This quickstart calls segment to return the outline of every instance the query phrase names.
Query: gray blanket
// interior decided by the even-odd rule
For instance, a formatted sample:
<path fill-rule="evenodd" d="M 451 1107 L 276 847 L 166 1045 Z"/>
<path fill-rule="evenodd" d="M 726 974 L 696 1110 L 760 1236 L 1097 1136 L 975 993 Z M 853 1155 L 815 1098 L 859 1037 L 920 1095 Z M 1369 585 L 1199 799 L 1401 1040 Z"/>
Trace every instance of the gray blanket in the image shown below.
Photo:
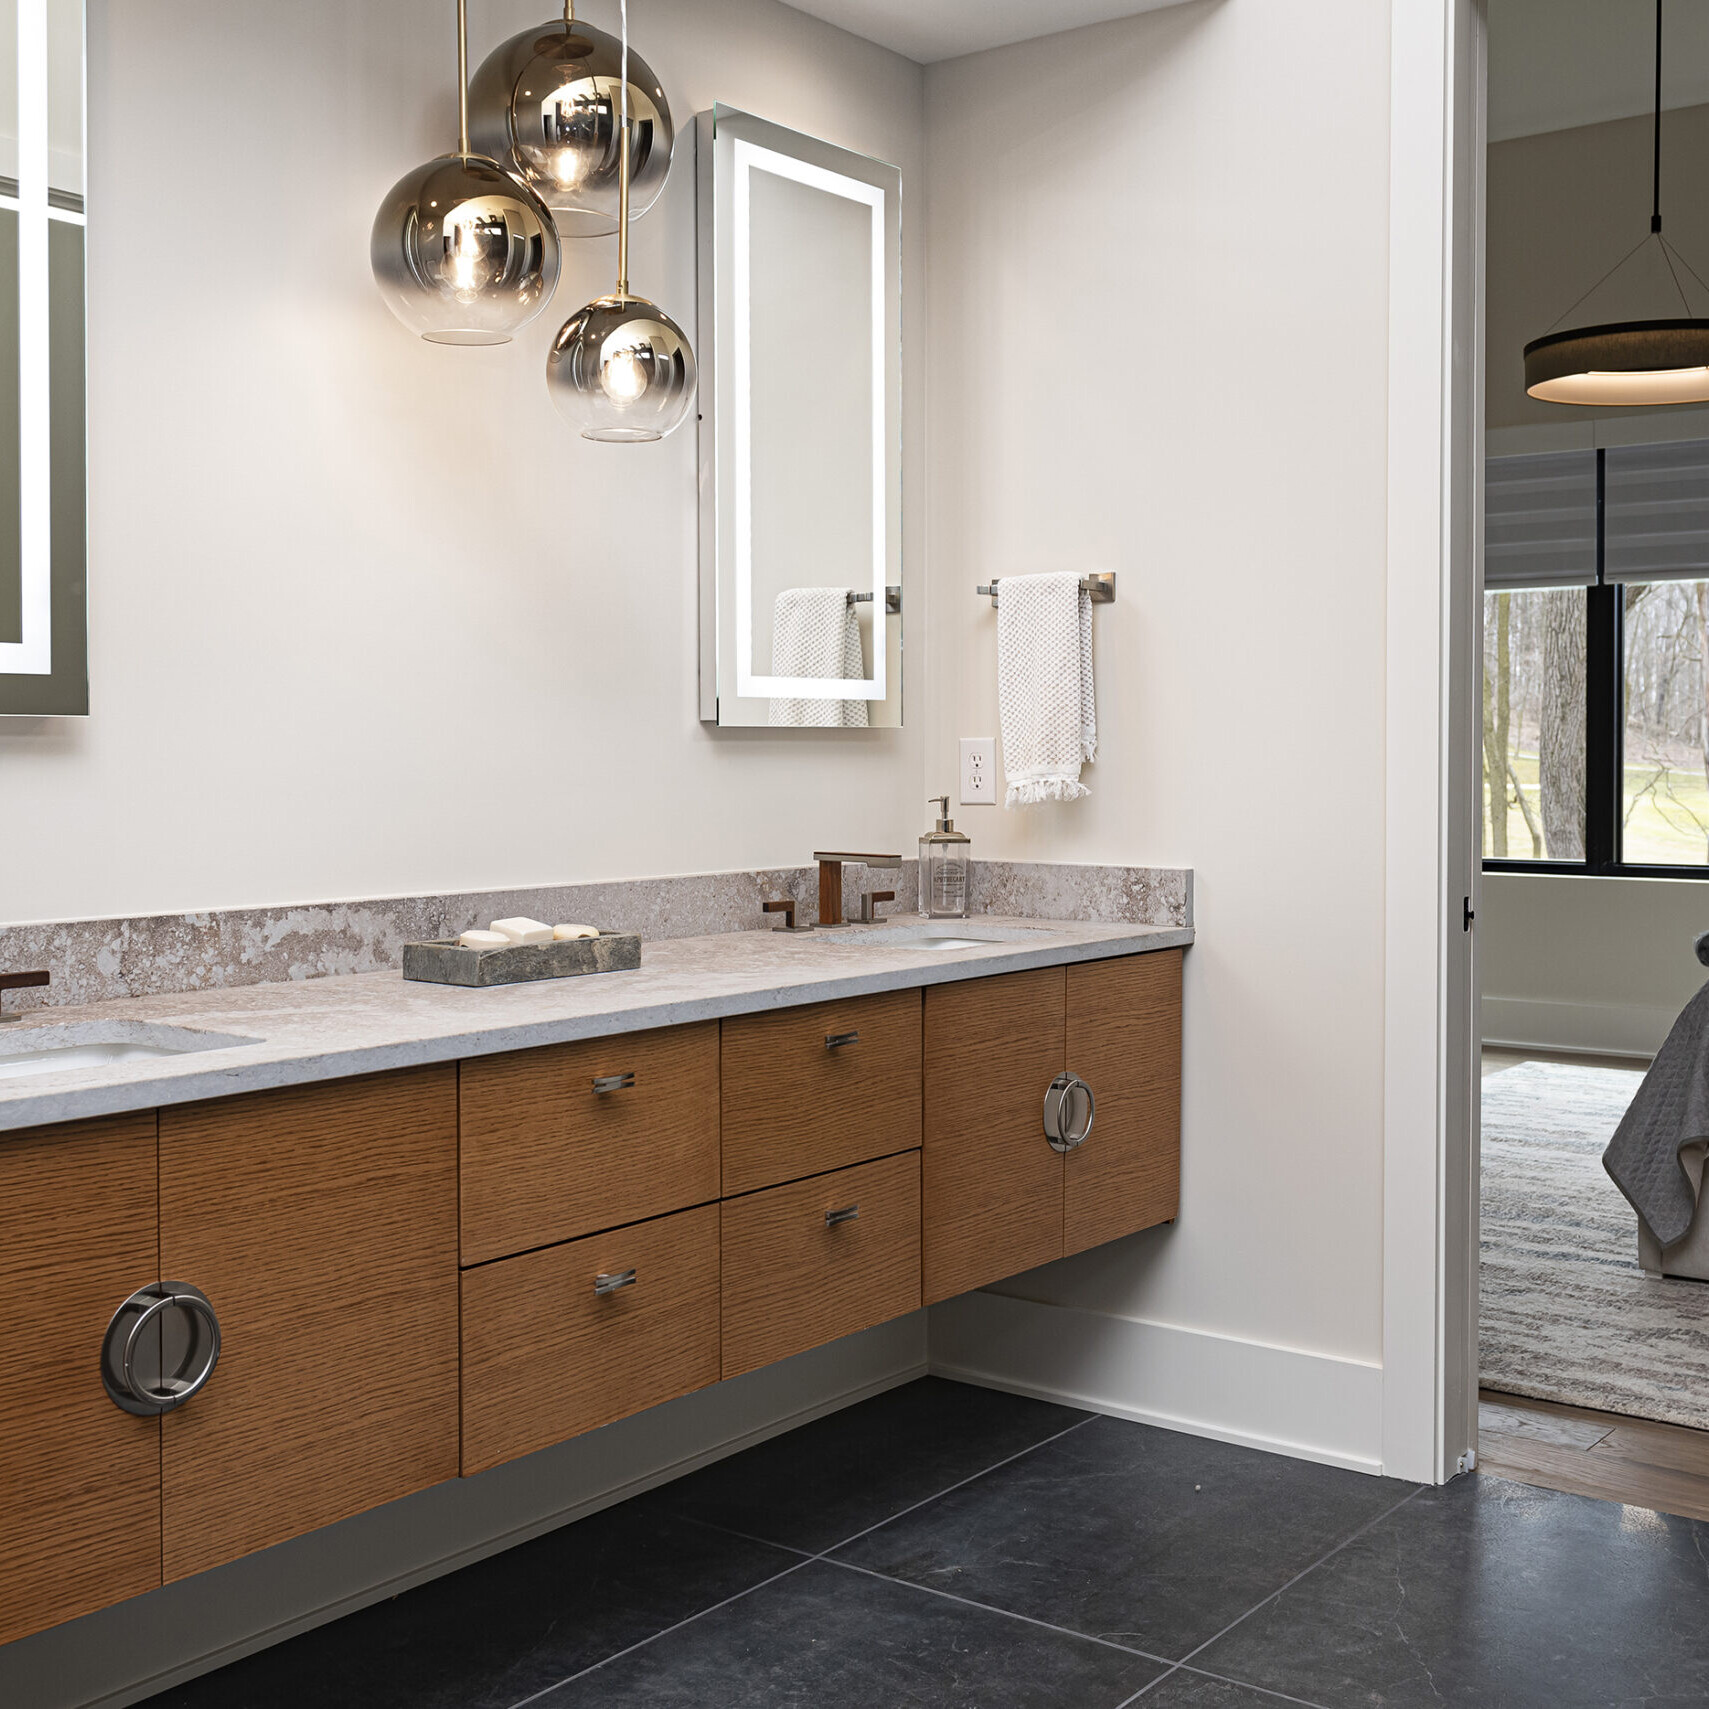
<path fill-rule="evenodd" d="M 1603 1156 L 1604 1168 L 1661 1245 L 1669 1246 L 1687 1234 L 1695 1209 L 1695 1194 L 1678 1154 L 1692 1141 L 1709 1140 L 1709 988 L 1707 984 L 1688 1004 L 1675 1023 Z M 1704 940 L 1699 940 L 1699 959 L 1704 959 Z"/>

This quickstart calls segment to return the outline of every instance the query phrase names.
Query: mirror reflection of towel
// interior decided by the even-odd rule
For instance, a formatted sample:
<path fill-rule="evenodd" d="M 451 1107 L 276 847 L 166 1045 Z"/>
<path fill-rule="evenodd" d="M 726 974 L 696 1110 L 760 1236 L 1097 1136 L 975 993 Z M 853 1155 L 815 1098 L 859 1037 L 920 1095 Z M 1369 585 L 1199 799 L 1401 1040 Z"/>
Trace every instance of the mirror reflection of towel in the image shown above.
<path fill-rule="evenodd" d="M 772 676 L 862 681 L 867 678 L 859 621 L 849 588 L 788 588 L 777 595 L 773 616 Z M 867 700 L 825 697 L 771 699 L 769 707 L 769 724 L 782 727 L 868 727 Z"/>

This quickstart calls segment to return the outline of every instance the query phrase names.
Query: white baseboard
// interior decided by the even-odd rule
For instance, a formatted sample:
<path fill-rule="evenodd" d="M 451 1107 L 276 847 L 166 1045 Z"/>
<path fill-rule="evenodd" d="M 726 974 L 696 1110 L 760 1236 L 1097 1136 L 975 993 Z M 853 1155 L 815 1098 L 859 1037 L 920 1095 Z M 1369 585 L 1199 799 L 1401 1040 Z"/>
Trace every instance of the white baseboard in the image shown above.
<path fill-rule="evenodd" d="M 1632 1005 L 1592 1004 L 1578 1002 L 1485 995 L 1481 1003 L 1481 1028 L 1484 1041 L 1493 1046 L 1591 1054 L 1654 1056 L 1677 1018 L 1672 1008 Z"/>
<path fill-rule="evenodd" d="M 834 1411 L 926 1374 L 925 1314 L 916 1313 L 466 1480 L 447 1483 L 0 1649 L 0 1704 L 9 1709 L 122 1709 L 160 1691 L 526 1541 Z"/>
<path fill-rule="evenodd" d="M 1381 1472 L 1382 1372 L 1378 1365 L 982 1291 L 947 1301 L 930 1309 L 930 1368 L 935 1374 L 1111 1414 L 1183 1432 L 1369 1473 Z"/>

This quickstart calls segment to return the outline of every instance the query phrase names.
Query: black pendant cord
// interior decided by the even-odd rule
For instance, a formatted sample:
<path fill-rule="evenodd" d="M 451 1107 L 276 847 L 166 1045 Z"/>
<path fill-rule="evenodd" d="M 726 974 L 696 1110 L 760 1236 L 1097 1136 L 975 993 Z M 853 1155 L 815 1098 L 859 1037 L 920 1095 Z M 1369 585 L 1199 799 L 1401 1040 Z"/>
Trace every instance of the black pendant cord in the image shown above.
<path fill-rule="evenodd" d="M 1656 0 L 1653 142 L 1653 189 L 1651 233 L 1659 235 L 1662 229 L 1660 206 L 1662 88 L 1662 44 L 1663 0 Z"/>

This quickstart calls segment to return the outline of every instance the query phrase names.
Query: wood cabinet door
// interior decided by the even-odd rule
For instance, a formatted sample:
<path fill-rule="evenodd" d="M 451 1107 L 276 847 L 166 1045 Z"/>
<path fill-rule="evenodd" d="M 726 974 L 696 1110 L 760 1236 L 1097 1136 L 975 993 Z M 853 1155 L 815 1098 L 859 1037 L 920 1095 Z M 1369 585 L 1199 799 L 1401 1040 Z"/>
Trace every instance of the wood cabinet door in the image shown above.
<path fill-rule="evenodd" d="M 905 990 L 728 1019 L 722 1023 L 722 1191 L 727 1197 L 918 1148 L 921 1142 L 921 993 Z"/>
<path fill-rule="evenodd" d="M 446 1065 L 165 1109 L 160 1115 L 160 1274 L 202 1288 L 218 1313 L 223 1338 L 219 1365 L 204 1391 L 162 1421 L 164 1577 L 170 1582 L 413 1492 L 458 1473 L 457 1072 Z"/>
<path fill-rule="evenodd" d="M 720 1378 L 719 1205 L 708 1205 L 467 1270 L 462 1275 L 462 1471 L 467 1476 L 714 1383 Z"/>
<path fill-rule="evenodd" d="M 719 1022 L 713 1021 L 465 1060 L 460 1066 L 462 1263 L 469 1266 L 716 1200 L 719 1196 Z"/>
<path fill-rule="evenodd" d="M 1170 949 L 1067 968 L 1067 1067 L 1091 1086 L 1097 1108 L 1091 1136 L 1065 1158 L 1064 1251 L 1071 1254 L 1176 1217 L 1179 1199 L 1182 951 Z"/>
<path fill-rule="evenodd" d="M 725 1201 L 721 1207 L 722 1277 L 722 1375 L 727 1379 L 919 1309 L 920 1303 L 921 1186 L 919 1152 L 907 1153 Z"/>
<path fill-rule="evenodd" d="M 925 992 L 923 1191 L 923 1275 L 925 1303 L 934 1303 L 1054 1259 L 1063 1252 L 1063 1157 L 1052 1149 L 1043 1132 L 1044 1096 L 1065 1062 L 1065 968 L 1049 968 L 932 987 Z"/>
<path fill-rule="evenodd" d="M 7 1381 L 0 1385 L 0 1644 L 157 1587 L 161 1583 L 160 1421 L 131 1416 L 109 1401 L 98 1370 L 103 1339 L 113 1312 L 132 1292 L 158 1280 L 156 1207 L 156 1119 L 153 1111 L 0 1136 L 0 1292 L 13 1311 Z"/>

